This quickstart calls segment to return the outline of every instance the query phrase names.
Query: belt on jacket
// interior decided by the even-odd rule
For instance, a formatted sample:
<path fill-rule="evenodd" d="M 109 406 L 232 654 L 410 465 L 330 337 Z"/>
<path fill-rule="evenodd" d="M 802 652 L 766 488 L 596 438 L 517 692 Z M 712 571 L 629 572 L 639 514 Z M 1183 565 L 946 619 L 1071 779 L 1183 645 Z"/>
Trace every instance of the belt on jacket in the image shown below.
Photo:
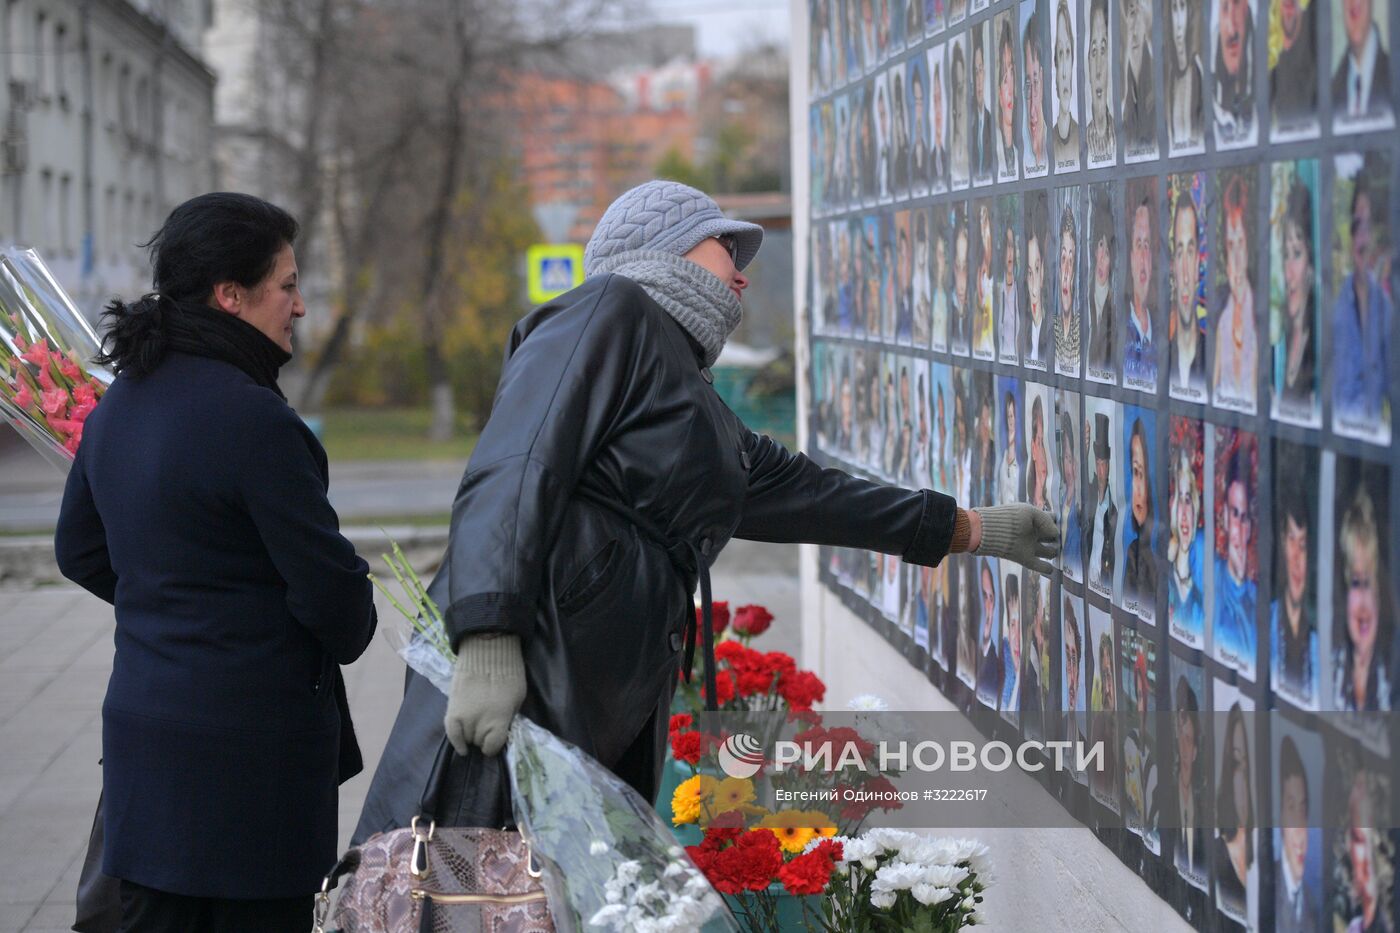
<path fill-rule="evenodd" d="M 705 710 L 717 711 L 716 663 L 715 658 L 711 583 L 708 565 L 699 547 L 689 540 L 671 538 L 649 519 L 627 504 L 587 483 L 581 483 L 576 489 L 577 497 L 598 506 L 631 523 L 641 535 L 665 550 L 674 567 L 687 580 L 687 591 L 693 596 L 694 584 L 689 581 L 698 578 L 701 595 L 700 629 L 704 670 Z M 685 644 L 683 675 L 686 682 L 690 683 L 696 642 L 697 621 L 693 612 L 688 617 L 683 633 Z"/>

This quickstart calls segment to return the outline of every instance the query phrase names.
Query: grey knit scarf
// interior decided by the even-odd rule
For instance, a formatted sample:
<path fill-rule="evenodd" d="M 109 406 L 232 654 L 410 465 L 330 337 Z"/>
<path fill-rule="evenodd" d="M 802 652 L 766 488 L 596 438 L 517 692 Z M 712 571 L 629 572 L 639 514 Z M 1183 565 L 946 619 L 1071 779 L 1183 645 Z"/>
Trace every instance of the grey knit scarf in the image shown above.
<path fill-rule="evenodd" d="M 741 302 L 718 277 L 700 265 L 670 253 L 654 250 L 633 250 L 616 254 L 598 263 L 592 274 L 617 273 L 635 281 L 693 337 L 705 351 L 704 366 L 709 367 L 715 363 L 726 341 L 742 320 Z"/>

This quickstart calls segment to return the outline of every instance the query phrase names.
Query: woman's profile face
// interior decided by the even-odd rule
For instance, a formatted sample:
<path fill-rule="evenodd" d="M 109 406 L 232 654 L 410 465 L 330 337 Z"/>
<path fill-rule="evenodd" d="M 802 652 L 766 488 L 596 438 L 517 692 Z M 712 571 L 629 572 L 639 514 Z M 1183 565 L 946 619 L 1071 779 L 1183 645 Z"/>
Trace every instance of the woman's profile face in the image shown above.
<path fill-rule="evenodd" d="M 216 286 L 216 299 L 222 308 L 251 325 L 287 353 L 291 353 L 294 321 L 306 314 L 306 308 L 299 289 L 297 264 L 292 246 L 285 243 L 276 255 L 271 272 L 259 283 L 251 289 L 234 286 L 237 301 L 231 307 L 217 294 L 225 283 Z"/>
<path fill-rule="evenodd" d="M 1091 86 L 1094 122 L 1099 123 L 1108 119 L 1108 30 L 1104 15 L 1101 11 L 1096 10 L 1090 20 L 1088 54 L 1088 75 Z"/>
<path fill-rule="evenodd" d="M 1184 69 L 1189 61 L 1189 50 L 1187 44 L 1187 38 L 1189 22 L 1189 0 L 1170 0 L 1170 8 L 1173 48 L 1178 68 Z"/>

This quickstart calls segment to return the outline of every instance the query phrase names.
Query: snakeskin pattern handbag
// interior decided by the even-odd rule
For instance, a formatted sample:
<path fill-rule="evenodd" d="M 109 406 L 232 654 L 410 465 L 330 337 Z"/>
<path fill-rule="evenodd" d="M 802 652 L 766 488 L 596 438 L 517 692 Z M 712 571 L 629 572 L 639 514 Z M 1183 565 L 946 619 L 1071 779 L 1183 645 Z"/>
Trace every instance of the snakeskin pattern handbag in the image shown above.
<path fill-rule="evenodd" d="M 520 832 L 474 827 L 438 827 L 433 818 L 438 785 L 445 776 L 452 750 L 445 740 L 433 767 L 420 816 L 413 819 L 409 828 L 377 834 L 347 852 L 327 877 L 317 898 L 314 933 L 524 933 L 555 933 L 542 876 Z M 346 875 L 350 875 L 336 905 L 333 928 L 325 927 L 330 904 L 330 891 Z"/>

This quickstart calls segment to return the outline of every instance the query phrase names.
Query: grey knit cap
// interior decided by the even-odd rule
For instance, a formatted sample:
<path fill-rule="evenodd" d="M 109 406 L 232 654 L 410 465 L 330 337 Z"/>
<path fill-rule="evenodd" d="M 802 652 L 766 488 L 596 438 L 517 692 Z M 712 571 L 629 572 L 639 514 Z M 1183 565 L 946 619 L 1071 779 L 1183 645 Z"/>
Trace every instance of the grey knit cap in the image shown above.
<path fill-rule="evenodd" d="M 760 249 L 764 230 L 758 225 L 725 217 L 713 198 L 694 188 L 674 181 L 652 180 L 627 191 L 610 205 L 598 223 L 586 247 L 584 261 L 585 274 L 592 275 L 601 261 L 618 254 L 638 250 L 655 250 L 682 256 L 707 238 L 732 233 L 737 241 L 737 269 L 744 269 Z"/>

